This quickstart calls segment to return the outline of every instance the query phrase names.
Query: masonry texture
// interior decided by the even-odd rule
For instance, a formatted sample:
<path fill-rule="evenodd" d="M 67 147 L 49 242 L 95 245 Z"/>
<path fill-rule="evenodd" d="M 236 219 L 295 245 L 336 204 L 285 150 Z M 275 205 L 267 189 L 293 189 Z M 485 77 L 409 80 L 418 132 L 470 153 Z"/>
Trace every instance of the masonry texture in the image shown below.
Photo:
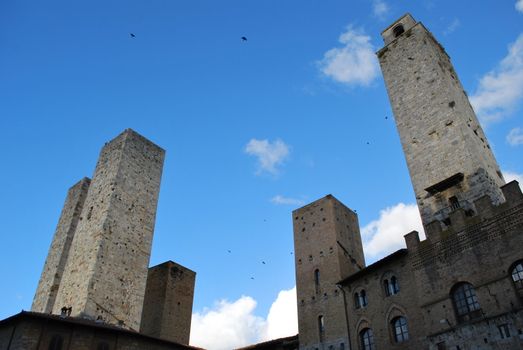
<path fill-rule="evenodd" d="M 135 132 L 128 129 L 103 147 L 87 195 L 53 309 L 53 313 L 60 314 L 62 307 L 72 307 L 71 315 L 95 319 L 136 330 L 139 329 L 158 198 L 164 155 L 163 150 Z"/>
<path fill-rule="evenodd" d="M 422 220 L 425 225 L 435 219 L 442 221 L 447 218 L 451 209 L 459 205 L 470 213 L 474 211 L 473 201 L 485 194 L 489 195 L 495 204 L 503 201 L 502 193 L 499 189 L 504 183 L 499 167 L 462 86 L 446 52 L 427 29 L 409 15 L 406 15 L 382 32 L 385 45 L 378 53 L 379 59 L 410 174 Z"/>
<path fill-rule="evenodd" d="M 141 328 L 141 333 L 183 344 L 188 344 L 190 337 L 192 310 L 196 273 L 195 272 L 171 261 L 149 268 L 142 315 Z"/>
<path fill-rule="evenodd" d="M 50 313 L 53 309 L 54 304 L 58 290 L 69 254 L 70 247 L 76 231 L 80 216 L 90 183 L 90 179 L 84 178 L 69 189 L 49 251 L 35 295 L 31 309 L 37 312 Z"/>
<path fill-rule="evenodd" d="M 356 214 L 332 196 L 327 196 L 293 212 L 294 242 L 295 249 L 300 349 L 317 349 L 320 345 L 341 347 L 348 345 L 346 318 L 344 313 L 339 311 L 344 309 L 344 299 L 340 290 L 336 285 L 336 282 L 358 271 L 364 267 L 363 249 Z"/>

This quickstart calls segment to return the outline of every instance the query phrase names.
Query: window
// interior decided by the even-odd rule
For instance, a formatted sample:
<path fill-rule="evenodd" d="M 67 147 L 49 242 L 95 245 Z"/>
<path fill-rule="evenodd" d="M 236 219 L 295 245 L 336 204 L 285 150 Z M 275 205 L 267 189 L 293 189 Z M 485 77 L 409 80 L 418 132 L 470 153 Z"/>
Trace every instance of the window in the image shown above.
<path fill-rule="evenodd" d="M 476 318 L 481 315 L 481 311 L 474 287 L 468 283 L 460 283 L 454 287 L 452 293 L 451 291 L 452 298 L 457 316 L 459 322 L 467 321 L 471 319 Z"/>
<path fill-rule="evenodd" d="M 360 333 L 360 337 L 361 349 L 364 350 L 375 350 L 373 335 L 372 330 L 369 328 L 365 328 L 367 329 L 363 329 Z"/>
<path fill-rule="evenodd" d="M 447 348 L 445 342 L 440 342 L 436 344 L 437 346 L 437 350 L 447 350 Z"/>
<path fill-rule="evenodd" d="M 400 24 L 395 27 L 394 26 L 393 33 L 395 38 L 396 38 L 401 35 L 405 31 L 403 26 L 404 25 Z"/>
<path fill-rule="evenodd" d="M 359 293 L 355 293 L 354 296 L 354 305 L 356 309 L 362 308 L 361 307 Z"/>
<path fill-rule="evenodd" d="M 511 275 L 515 286 L 518 291 L 523 291 L 523 262 L 518 262 L 512 270 Z"/>
<path fill-rule="evenodd" d="M 50 341 L 48 350 L 60 350 L 62 349 L 63 339 L 60 335 L 54 335 Z"/>
<path fill-rule="evenodd" d="M 500 333 L 501 339 L 511 338 L 510 337 L 510 333 L 508 324 L 504 324 L 499 326 L 498 327 Z"/>
<path fill-rule="evenodd" d="M 460 204 L 456 196 L 453 196 L 449 198 L 449 202 L 451 210 L 455 210 L 460 208 Z"/>
<path fill-rule="evenodd" d="M 393 319 L 391 323 L 392 323 L 392 327 L 394 336 L 394 341 L 397 343 L 401 343 L 408 340 L 409 338 L 407 323 L 406 318 L 401 316 Z"/>
<path fill-rule="evenodd" d="M 399 291 L 399 285 L 396 277 L 394 276 L 393 275 L 390 279 L 390 283 L 388 279 L 385 279 L 384 281 L 384 285 L 385 295 L 388 296 L 394 295 L 398 293 Z"/>
<path fill-rule="evenodd" d="M 318 328 L 319 332 L 320 342 L 323 342 L 324 338 L 325 331 L 324 318 L 321 314 L 318 318 Z"/>
<path fill-rule="evenodd" d="M 360 303 L 361 307 L 366 307 L 368 305 L 368 301 L 367 299 L 365 290 L 361 290 L 360 295 Z"/>
<path fill-rule="evenodd" d="M 320 274 L 319 269 L 317 269 L 314 271 L 314 275 L 315 289 L 316 293 L 319 293 L 319 284 Z"/>
<path fill-rule="evenodd" d="M 109 350 L 109 344 L 105 342 L 100 342 L 99 344 L 98 342 L 97 350 Z"/>

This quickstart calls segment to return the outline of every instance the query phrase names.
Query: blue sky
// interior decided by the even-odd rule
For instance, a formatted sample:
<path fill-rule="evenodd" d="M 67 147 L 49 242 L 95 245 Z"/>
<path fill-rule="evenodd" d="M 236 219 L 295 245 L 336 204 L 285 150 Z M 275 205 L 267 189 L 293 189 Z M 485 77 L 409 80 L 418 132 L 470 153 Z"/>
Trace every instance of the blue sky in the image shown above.
<path fill-rule="evenodd" d="M 345 0 L 171 1 L 48 1 L 8 0 L 0 2 L 0 121 L 2 158 L 0 216 L 2 220 L 0 278 L 5 281 L 0 290 L 0 319 L 29 308 L 68 188 L 84 176 L 92 176 L 100 147 L 129 126 L 167 150 L 150 265 L 171 259 L 197 272 L 193 328 L 196 335 L 204 327 L 216 350 L 252 342 L 293 332 L 274 321 L 292 313 L 292 290 L 295 285 L 291 210 L 331 193 L 358 213 L 364 237 L 368 264 L 402 246 L 402 235 L 419 226 L 411 185 L 381 74 L 372 53 L 383 46 L 379 32 L 407 11 L 431 31 L 448 51 L 466 91 L 471 96 L 501 168 L 512 179 L 523 175 L 523 123 L 522 119 L 523 73 L 523 0 L 442 1 Z M 230 340 L 218 332 L 227 327 L 233 328 Z M 210 346 L 195 335 L 193 344 Z"/>

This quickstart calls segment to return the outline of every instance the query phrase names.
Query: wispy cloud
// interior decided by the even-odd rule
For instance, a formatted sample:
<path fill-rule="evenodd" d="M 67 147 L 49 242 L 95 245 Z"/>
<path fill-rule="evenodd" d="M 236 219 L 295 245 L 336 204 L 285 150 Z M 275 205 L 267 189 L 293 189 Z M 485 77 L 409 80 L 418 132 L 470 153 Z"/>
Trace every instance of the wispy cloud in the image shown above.
<path fill-rule="evenodd" d="M 516 10 L 523 13 L 523 0 L 518 0 L 515 5 Z"/>
<path fill-rule="evenodd" d="M 248 154 L 256 157 L 258 161 L 258 166 L 257 175 L 265 171 L 274 175 L 278 173 L 278 166 L 282 165 L 290 153 L 289 146 L 284 143 L 283 141 L 278 139 L 273 142 L 266 140 L 251 139 L 245 147 L 245 152 Z"/>
<path fill-rule="evenodd" d="M 452 33 L 459 27 L 461 23 L 459 19 L 458 18 L 454 18 L 453 20 L 447 27 L 444 31 L 444 35 L 448 35 Z"/>
<path fill-rule="evenodd" d="M 417 205 L 413 204 L 398 203 L 397 205 L 381 210 L 379 218 L 369 223 L 361 230 L 367 263 L 374 261 L 393 252 L 398 249 L 405 247 L 404 235 L 414 230 L 419 232 L 421 238 L 424 238 L 424 232 Z"/>
<path fill-rule="evenodd" d="M 384 19 L 389 10 L 389 7 L 387 3 L 383 0 L 373 0 L 373 15 L 381 19 Z"/>
<path fill-rule="evenodd" d="M 507 56 L 500 62 L 496 68 L 480 79 L 479 87 L 470 99 L 471 103 L 482 122 L 486 124 L 492 122 L 499 121 L 511 114 L 516 108 L 523 95 L 523 34 L 520 34 L 516 41 L 512 44 L 509 47 Z"/>
<path fill-rule="evenodd" d="M 506 138 L 507 141 L 510 145 L 515 146 L 523 144 L 523 129 L 519 127 L 518 127 L 511 129 Z"/>
<path fill-rule="evenodd" d="M 254 314 L 257 303 L 252 297 L 244 296 L 233 302 L 222 300 L 216 303 L 214 307 L 193 314 L 190 339 L 190 344 L 212 350 L 218 350 L 236 348 L 259 342 L 297 334 L 298 332 L 297 316 L 296 287 L 289 290 L 281 290 L 272 305 L 266 318 L 261 317 Z"/>
<path fill-rule="evenodd" d="M 300 199 L 293 198 L 280 195 L 277 195 L 269 200 L 273 203 L 279 205 L 303 205 L 304 201 Z"/>
<path fill-rule="evenodd" d="M 343 46 L 330 49 L 325 53 L 323 59 L 317 63 L 321 71 L 324 75 L 338 82 L 349 85 L 360 85 L 367 86 L 374 81 L 379 72 L 377 60 L 374 53 L 375 49 L 370 41 L 370 37 L 361 30 L 349 26 L 346 32 L 339 37 L 339 41 Z"/>

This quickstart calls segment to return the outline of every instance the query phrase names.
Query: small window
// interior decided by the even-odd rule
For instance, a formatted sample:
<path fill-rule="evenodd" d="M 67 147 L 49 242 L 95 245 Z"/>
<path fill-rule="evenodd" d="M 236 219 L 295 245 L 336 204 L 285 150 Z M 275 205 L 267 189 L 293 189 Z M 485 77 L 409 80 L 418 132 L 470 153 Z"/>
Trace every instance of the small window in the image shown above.
<path fill-rule="evenodd" d="M 510 333 L 508 324 L 504 324 L 499 326 L 498 327 L 500 333 L 501 339 L 511 338 L 510 337 Z"/>
<path fill-rule="evenodd" d="M 400 24 L 395 27 L 394 26 L 393 33 L 395 38 L 399 37 L 405 31 L 403 26 L 404 25 Z"/>
<path fill-rule="evenodd" d="M 384 286 L 385 294 L 386 296 L 390 296 L 391 295 L 390 292 L 389 282 L 388 279 L 385 279 L 384 282 Z"/>
<path fill-rule="evenodd" d="M 321 314 L 318 318 L 318 328 L 319 332 L 320 342 L 323 342 L 325 333 L 325 329 L 324 318 Z"/>
<path fill-rule="evenodd" d="M 373 334 L 371 329 L 369 328 L 365 328 L 367 329 L 363 329 L 360 333 L 360 337 L 361 349 L 364 350 L 375 350 Z"/>
<path fill-rule="evenodd" d="M 50 341 L 48 350 L 60 350 L 62 349 L 63 339 L 60 335 L 54 335 Z"/>
<path fill-rule="evenodd" d="M 361 307 L 366 307 L 368 304 L 368 302 L 365 290 L 361 290 L 360 295 L 360 303 Z"/>
<path fill-rule="evenodd" d="M 518 291 L 523 291 L 523 262 L 518 262 L 512 270 L 511 273 L 512 279 L 515 286 Z"/>
<path fill-rule="evenodd" d="M 444 342 L 440 342 L 436 344 L 437 346 L 437 350 L 447 350 L 446 343 Z"/>
<path fill-rule="evenodd" d="M 459 201 L 456 196 L 453 196 L 449 198 L 449 202 L 451 210 L 456 210 L 460 208 L 460 204 Z"/>
<path fill-rule="evenodd" d="M 319 293 L 320 279 L 320 274 L 319 269 L 316 269 L 314 272 L 314 277 L 315 289 L 316 293 Z"/>
<path fill-rule="evenodd" d="M 395 343 L 401 343 L 408 340 L 409 338 L 407 323 L 406 318 L 401 316 L 397 317 L 392 320 L 392 325 Z"/>
<path fill-rule="evenodd" d="M 354 305 L 356 309 L 357 309 L 361 308 L 360 299 L 359 293 L 355 293 L 354 296 Z"/>
<path fill-rule="evenodd" d="M 457 316 L 459 322 L 467 321 L 474 318 L 481 316 L 481 311 L 474 287 L 468 283 L 461 283 L 454 287 L 452 293 L 451 291 L 452 298 Z"/>
<path fill-rule="evenodd" d="M 395 295 L 395 294 L 399 293 L 399 284 L 397 278 L 394 276 L 392 276 L 390 281 L 389 288 L 390 286 L 390 291 L 391 295 Z"/>

